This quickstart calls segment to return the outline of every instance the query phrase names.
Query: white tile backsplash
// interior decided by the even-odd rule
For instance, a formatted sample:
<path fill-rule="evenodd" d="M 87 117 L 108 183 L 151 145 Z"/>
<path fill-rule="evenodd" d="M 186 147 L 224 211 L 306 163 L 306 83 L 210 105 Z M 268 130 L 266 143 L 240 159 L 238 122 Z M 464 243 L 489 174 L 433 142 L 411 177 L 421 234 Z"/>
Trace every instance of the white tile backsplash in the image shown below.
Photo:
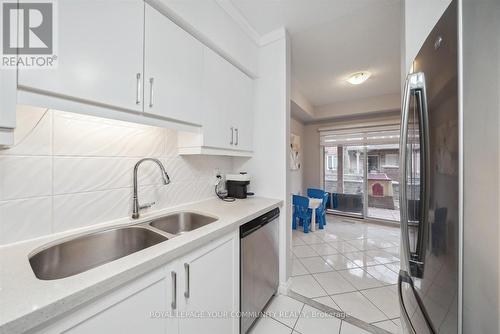
<path fill-rule="evenodd" d="M 40 157 L 34 156 L 6 156 L 0 158 L 0 200 L 9 200 L 26 198 L 40 196 L 47 196 L 51 195 L 52 187 L 52 158 L 47 156 Z"/>
<path fill-rule="evenodd" d="M 54 111 L 53 118 L 54 155 L 63 156 L 92 156 L 97 157 L 102 156 L 115 157 L 119 156 L 126 157 L 135 157 L 152 156 L 159 157 L 165 153 L 166 142 L 165 129 L 99 118 L 91 116 L 86 116 L 58 111 Z"/>
<path fill-rule="evenodd" d="M 158 157 L 164 164 L 172 181 L 169 185 L 163 186 L 159 170 L 155 164 L 146 162 L 139 168 L 139 199 L 141 203 L 157 202 L 151 211 L 214 197 L 214 171 L 217 167 L 223 172 L 231 172 L 233 164 L 231 157 L 199 156 L 177 156 L 177 134 L 175 130 L 135 124 L 66 112 L 18 105 L 15 147 L 0 149 L 0 245 L 99 223 L 128 216 L 131 210 L 133 169 L 134 165 L 141 157 Z"/>
<path fill-rule="evenodd" d="M 52 213 L 52 197 L 39 197 L 35 198 L 7 201 L 0 201 L 0 244 L 5 244 L 21 240 L 33 238 L 51 233 Z"/>
<path fill-rule="evenodd" d="M 52 154 L 52 113 L 47 109 L 28 106 L 18 106 L 16 117 L 16 129 L 14 135 L 14 146 L 9 148 L 8 150 L 0 150 L 0 156 L 7 155 L 28 155 L 47 156 Z"/>
<path fill-rule="evenodd" d="M 129 188 L 118 189 L 71 194 L 54 196 L 53 213 L 53 226 L 54 232 L 58 232 L 100 223 L 129 215 L 131 199 L 131 192 Z"/>

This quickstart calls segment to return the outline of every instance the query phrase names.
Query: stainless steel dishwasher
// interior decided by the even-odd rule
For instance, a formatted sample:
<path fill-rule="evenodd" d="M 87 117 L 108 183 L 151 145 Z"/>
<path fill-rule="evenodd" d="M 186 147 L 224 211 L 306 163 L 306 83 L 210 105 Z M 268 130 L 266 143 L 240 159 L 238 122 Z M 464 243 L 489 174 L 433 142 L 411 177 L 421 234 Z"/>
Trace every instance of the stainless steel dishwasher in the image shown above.
<path fill-rule="evenodd" d="M 245 224 L 240 227 L 240 311 L 242 312 L 240 320 L 240 333 L 245 334 L 253 325 L 259 314 L 264 308 L 271 298 L 277 291 L 279 282 L 278 275 L 279 266 L 278 243 L 278 219 L 280 211 L 277 208 Z"/>

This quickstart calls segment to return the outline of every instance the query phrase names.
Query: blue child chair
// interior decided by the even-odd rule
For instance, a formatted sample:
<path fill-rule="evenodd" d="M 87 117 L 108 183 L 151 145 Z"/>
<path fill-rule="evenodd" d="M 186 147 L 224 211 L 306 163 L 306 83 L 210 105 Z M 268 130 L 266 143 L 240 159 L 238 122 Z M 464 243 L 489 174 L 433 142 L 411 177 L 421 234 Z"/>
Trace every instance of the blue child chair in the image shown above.
<path fill-rule="evenodd" d="M 292 229 L 297 229 L 297 220 L 303 223 L 304 234 L 309 232 L 309 227 L 311 219 L 311 215 L 308 209 L 309 205 L 309 198 L 297 195 L 293 195 L 293 208 L 292 225 Z"/>
<path fill-rule="evenodd" d="M 328 200 L 329 193 L 324 191 L 320 189 L 308 188 L 307 193 L 308 197 L 322 199 L 322 203 L 315 211 L 316 215 L 316 219 L 319 225 L 319 229 L 323 229 L 326 224 L 326 208 Z"/>

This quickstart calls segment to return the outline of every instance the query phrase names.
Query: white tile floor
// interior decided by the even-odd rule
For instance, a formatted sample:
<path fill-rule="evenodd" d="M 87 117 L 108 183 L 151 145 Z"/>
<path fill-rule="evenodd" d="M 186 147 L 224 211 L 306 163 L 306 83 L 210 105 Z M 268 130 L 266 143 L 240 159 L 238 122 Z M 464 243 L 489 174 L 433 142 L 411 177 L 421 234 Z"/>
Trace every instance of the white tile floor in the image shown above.
<path fill-rule="evenodd" d="M 277 295 L 271 302 L 266 311 L 267 317 L 260 318 L 250 332 L 250 334 L 292 334 L 362 334 L 369 333 L 346 322 L 332 315 L 327 314 L 301 302 L 284 295 Z"/>
<path fill-rule="evenodd" d="M 342 217 L 327 215 L 327 224 L 325 229 L 306 234 L 300 229 L 293 231 L 293 266 L 291 282 L 291 290 L 335 309 L 343 311 L 349 315 L 393 333 L 399 333 L 399 308 L 396 289 L 399 267 L 399 255 L 400 233 L 399 228 L 362 222 Z M 300 318 L 293 327 L 289 321 L 288 327 L 303 334 L 307 334 L 315 319 L 307 320 Z M 365 333 L 361 329 L 342 321 L 339 333 Z M 322 333 L 320 329 L 310 333 Z M 328 333 L 338 333 L 330 329 Z"/>

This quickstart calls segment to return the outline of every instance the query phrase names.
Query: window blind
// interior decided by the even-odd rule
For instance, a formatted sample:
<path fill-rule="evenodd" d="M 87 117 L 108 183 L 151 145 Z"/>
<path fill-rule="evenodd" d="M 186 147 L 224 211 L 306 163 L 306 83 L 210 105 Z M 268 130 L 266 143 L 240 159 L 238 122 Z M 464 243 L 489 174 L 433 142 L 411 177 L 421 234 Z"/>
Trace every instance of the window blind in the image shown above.
<path fill-rule="evenodd" d="M 399 124 L 391 124 L 389 125 L 379 126 L 359 127 L 336 129 L 329 128 L 327 129 L 319 129 L 320 137 L 320 144 L 323 146 L 356 145 L 360 146 L 374 144 L 399 144 L 399 134 L 400 128 Z"/>

